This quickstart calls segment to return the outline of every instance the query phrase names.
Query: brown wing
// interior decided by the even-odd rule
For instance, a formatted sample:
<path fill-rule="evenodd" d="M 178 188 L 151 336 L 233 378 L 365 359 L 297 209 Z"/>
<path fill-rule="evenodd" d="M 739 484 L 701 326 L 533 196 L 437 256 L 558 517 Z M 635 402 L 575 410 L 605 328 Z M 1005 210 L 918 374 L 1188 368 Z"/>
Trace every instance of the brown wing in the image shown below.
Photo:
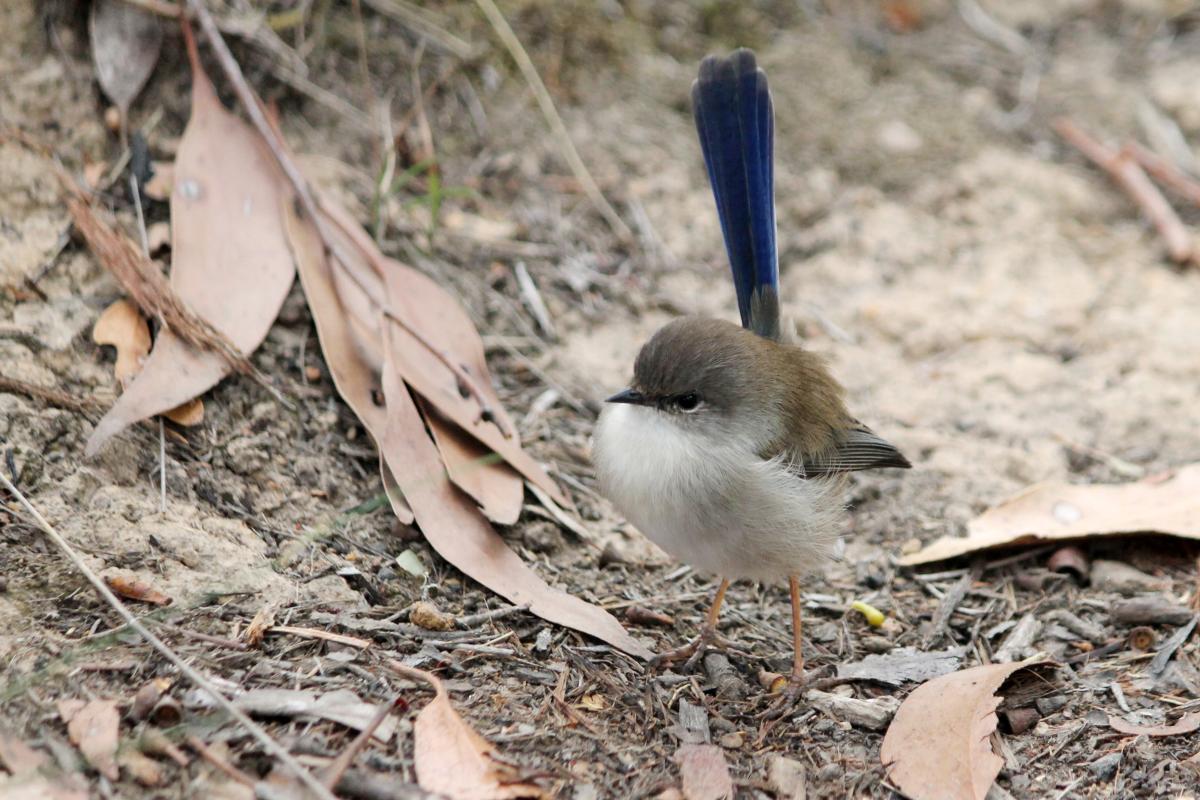
<path fill-rule="evenodd" d="M 910 468 L 911 464 L 897 448 L 877 435 L 864 425 L 840 431 L 832 447 L 818 454 L 810 454 L 797 459 L 797 469 L 806 477 L 812 477 L 885 467 Z"/>

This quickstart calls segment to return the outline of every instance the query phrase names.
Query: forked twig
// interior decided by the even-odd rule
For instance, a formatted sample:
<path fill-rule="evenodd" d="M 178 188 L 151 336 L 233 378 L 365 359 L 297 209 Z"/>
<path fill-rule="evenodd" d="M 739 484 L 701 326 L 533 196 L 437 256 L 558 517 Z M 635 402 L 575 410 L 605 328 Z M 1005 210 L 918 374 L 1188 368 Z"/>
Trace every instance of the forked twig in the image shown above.
<path fill-rule="evenodd" d="M 1193 178 L 1171 161 L 1154 152 L 1134 140 L 1124 143 L 1123 151 L 1131 155 L 1150 175 L 1172 191 L 1196 205 L 1200 207 L 1200 182 Z"/>
<path fill-rule="evenodd" d="M 324 800 L 337 800 L 334 796 L 284 748 L 240 709 L 224 696 L 218 688 L 147 628 L 109 588 L 105 582 L 86 564 L 74 548 L 50 524 L 15 485 L 0 471 L 0 483 L 24 508 L 34 519 L 42 530 L 85 578 L 106 603 L 135 631 L 160 654 L 169 661 L 192 683 L 210 695 L 219 706 L 244 727 L 262 745 L 265 750 L 296 774 L 303 784 Z"/>
<path fill-rule="evenodd" d="M 1169 257 L 1177 263 L 1184 263 L 1195 258 L 1195 251 L 1191 236 L 1176 213 L 1130 152 L 1117 150 L 1091 137 L 1072 121 L 1065 118 L 1057 118 L 1052 124 L 1057 133 L 1086 157 L 1109 174 L 1146 215 L 1164 240 Z"/>
<path fill-rule="evenodd" d="M 633 241 L 633 232 L 606 199 L 579 155 L 560 115 L 534 64 L 505 18 L 493 0 L 476 0 L 477 4 L 489 21 L 514 60 L 533 92 L 540 108 L 573 174 L 592 203 L 623 242 Z"/>
<path fill-rule="evenodd" d="M 384 315 L 402 328 L 449 369 L 462 389 L 474 398 L 480 409 L 480 419 L 494 423 L 507 439 L 512 435 L 502 423 L 471 376 L 447 354 L 406 322 L 380 298 L 375 297 L 359 276 L 344 266 L 349 261 L 329 232 L 326 219 L 317 204 L 305 178 L 289 154 L 281 135 L 267 118 L 262 106 L 224 40 L 203 0 L 188 0 L 188 6 L 205 33 L 219 64 L 229 80 L 241 104 L 294 190 L 303 210 L 313 225 L 328 255 L 342 267 L 343 271 Z"/>

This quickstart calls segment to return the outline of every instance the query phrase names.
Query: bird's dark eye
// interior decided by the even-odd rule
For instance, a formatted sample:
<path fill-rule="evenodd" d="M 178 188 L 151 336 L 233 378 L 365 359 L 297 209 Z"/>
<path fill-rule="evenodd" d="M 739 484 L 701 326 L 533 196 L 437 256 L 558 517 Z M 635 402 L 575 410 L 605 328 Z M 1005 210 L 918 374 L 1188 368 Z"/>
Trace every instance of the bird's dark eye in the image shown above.
<path fill-rule="evenodd" d="M 699 408 L 701 401 L 699 395 L 694 392 L 689 392 L 678 397 L 676 403 L 680 410 L 686 412 L 694 412 Z"/>

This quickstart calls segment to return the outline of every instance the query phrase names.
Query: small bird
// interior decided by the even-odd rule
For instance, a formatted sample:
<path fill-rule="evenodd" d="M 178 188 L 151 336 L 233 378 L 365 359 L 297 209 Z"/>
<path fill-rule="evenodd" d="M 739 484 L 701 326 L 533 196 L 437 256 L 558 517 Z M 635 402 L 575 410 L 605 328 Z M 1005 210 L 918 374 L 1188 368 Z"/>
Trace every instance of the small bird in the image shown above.
<path fill-rule="evenodd" d="M 631 386 L 608 398 L 594 434 L 594 460 L 601 489 L 630 522 L 673 556 L 722 579 L 699 636 L 687 645 L 658 656 L 661 662 L 698 658 L 714 635 L 720 607 L 731 579 L 789 580 L 794 640 L 790 694 L 796 697 L 804 684 L 799 578 L 822 564 L 845 518 L 845 473 L 879 467 L 909 468 L 911 464 L 898 450 L 853 417 L 844 404 L 845 390 L 831 375 L 823 358 L 798 346 L 793 328 L 781 319 L 773 189 L 773 109 L 766 77 L 750 51 L 742 48 L 726 58 L 707 56 L 692 89 L 694 116 L 732 270 L 742 325 L 700 316 L 676 319 L 657 331 L 636 356 Z"/>

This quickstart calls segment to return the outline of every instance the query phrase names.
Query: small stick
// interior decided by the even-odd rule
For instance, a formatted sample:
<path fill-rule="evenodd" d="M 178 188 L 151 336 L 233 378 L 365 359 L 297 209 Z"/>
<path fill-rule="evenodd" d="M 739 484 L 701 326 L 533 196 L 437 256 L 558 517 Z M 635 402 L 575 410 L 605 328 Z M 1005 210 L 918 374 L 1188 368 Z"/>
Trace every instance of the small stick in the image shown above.
<path fill-rule="evenodd" d="M 0 392 L 19 394 L 41 400 L 49 404 L 79 412 L 99 411 L 104 405 L 93 398 L 78 398 L 60 390 L 40 386 L 0 375 Z"/>
<path fill-rule="evenodd" d="M 200 756 L 226 775 L 235 781 L 249 787 L 253 787 L 258 782 L 232 764 L 226 759 L 208 746 L 195 735 L 189 735 L 184 741 Z"/>
<path fill-rule="evenodd" d="M 478 5 L 515 61 L 534 94 L 540 108 L 573 174 L 587 196 L 622 242 L 633 241 L 633 233 L 606 199 L 576 150 L 569 133 L 532 61 L 503 15 L 493 0 L 476 0 Z"/>
<path fill-rule="evenodd" d="M 355 738 L 346 749 L 335 758 L 322 772 L 322 779 L 325 786 L 332 791 L 338 784 L 355 757 L 370 740 L 378 728 L 392 711 L 404 702 L 401 697 L 397 696 L 388 703 L 380 707 L 368 724 Z"/>
<path fill-rule="evenodd" d="M 129 178 L 131 192 L 135 207 L 143 255 L 146 260 L 150 261 L 150 250 L 139 187 L 136 175 L 131 174 Z M 160 491 L 160 513 L 165 514 L 167 510 L 166 483 L 165 427 L 162 415 L 158 415 Z M 123 131 L 125 123 L 122 119 Z"/>
<path fill-rule="evenodd" d="M 163 628 L 197 641 L 201 641 L 230 649 L 241 651 L 245 651 L 249 648 L 245 643 L 225 638 L 205 634 L 172 624 L 159 621 L 158 625 Z"/>
<path fill-rule="evenodd" d="M 272 626 L 267 632 L 295 635 L 304 638 L 319 639 L 362 649 L 370 647 L 372 643 L 364 639 L 334 633 L 320 629 L 289 626 Z"/>
<path fill-rule="evenodd" d="M 188 680 L 211 696 L 218 705 L 245 728 L 265 749 L 291 771 L 322 800 L 337 800 L 334 796 L 283 747 L 245 713 L 224 696 L 217 687 L 147 628 L 109 588 L 105 582 L 91 569 L 72 546 L 53 527 L 5 475 L 0 471 L 0 482 L 34 518 L 43 531 L 117 614 L 150 645 L 177 668 Z"/>
<path fill-rule="evenodd" d="M 529 603 L 516 606 L 510 606 L 457 618 L 456 623 L 457 627 L 464 630 L 474 628 L 487 622 L 524 612 L 530 609 Z"/>
<path fill-rule="evenodd" d="M 1195 205 L 1200 206 L 1200 183 L 1186 173 L 1174 163 L 1134 141 L 1127 141 L 1123 147 L 1123 151 L 1131 156 L 1153 177 L 1169 189 Z"/>
<path fill-rule="evenodd" d="M 1059 117 L 1052 124 L 1057 133 L 1086 157 L 1109 174 L 1151 221 L 1164 241 L 1169 257 L 1178 264 L 1194 259 L 1195 254 L 1191 237 L 1176 213 L 1130 153 L 1113 149 L 1088 135 L 1071 120 Z"/>

